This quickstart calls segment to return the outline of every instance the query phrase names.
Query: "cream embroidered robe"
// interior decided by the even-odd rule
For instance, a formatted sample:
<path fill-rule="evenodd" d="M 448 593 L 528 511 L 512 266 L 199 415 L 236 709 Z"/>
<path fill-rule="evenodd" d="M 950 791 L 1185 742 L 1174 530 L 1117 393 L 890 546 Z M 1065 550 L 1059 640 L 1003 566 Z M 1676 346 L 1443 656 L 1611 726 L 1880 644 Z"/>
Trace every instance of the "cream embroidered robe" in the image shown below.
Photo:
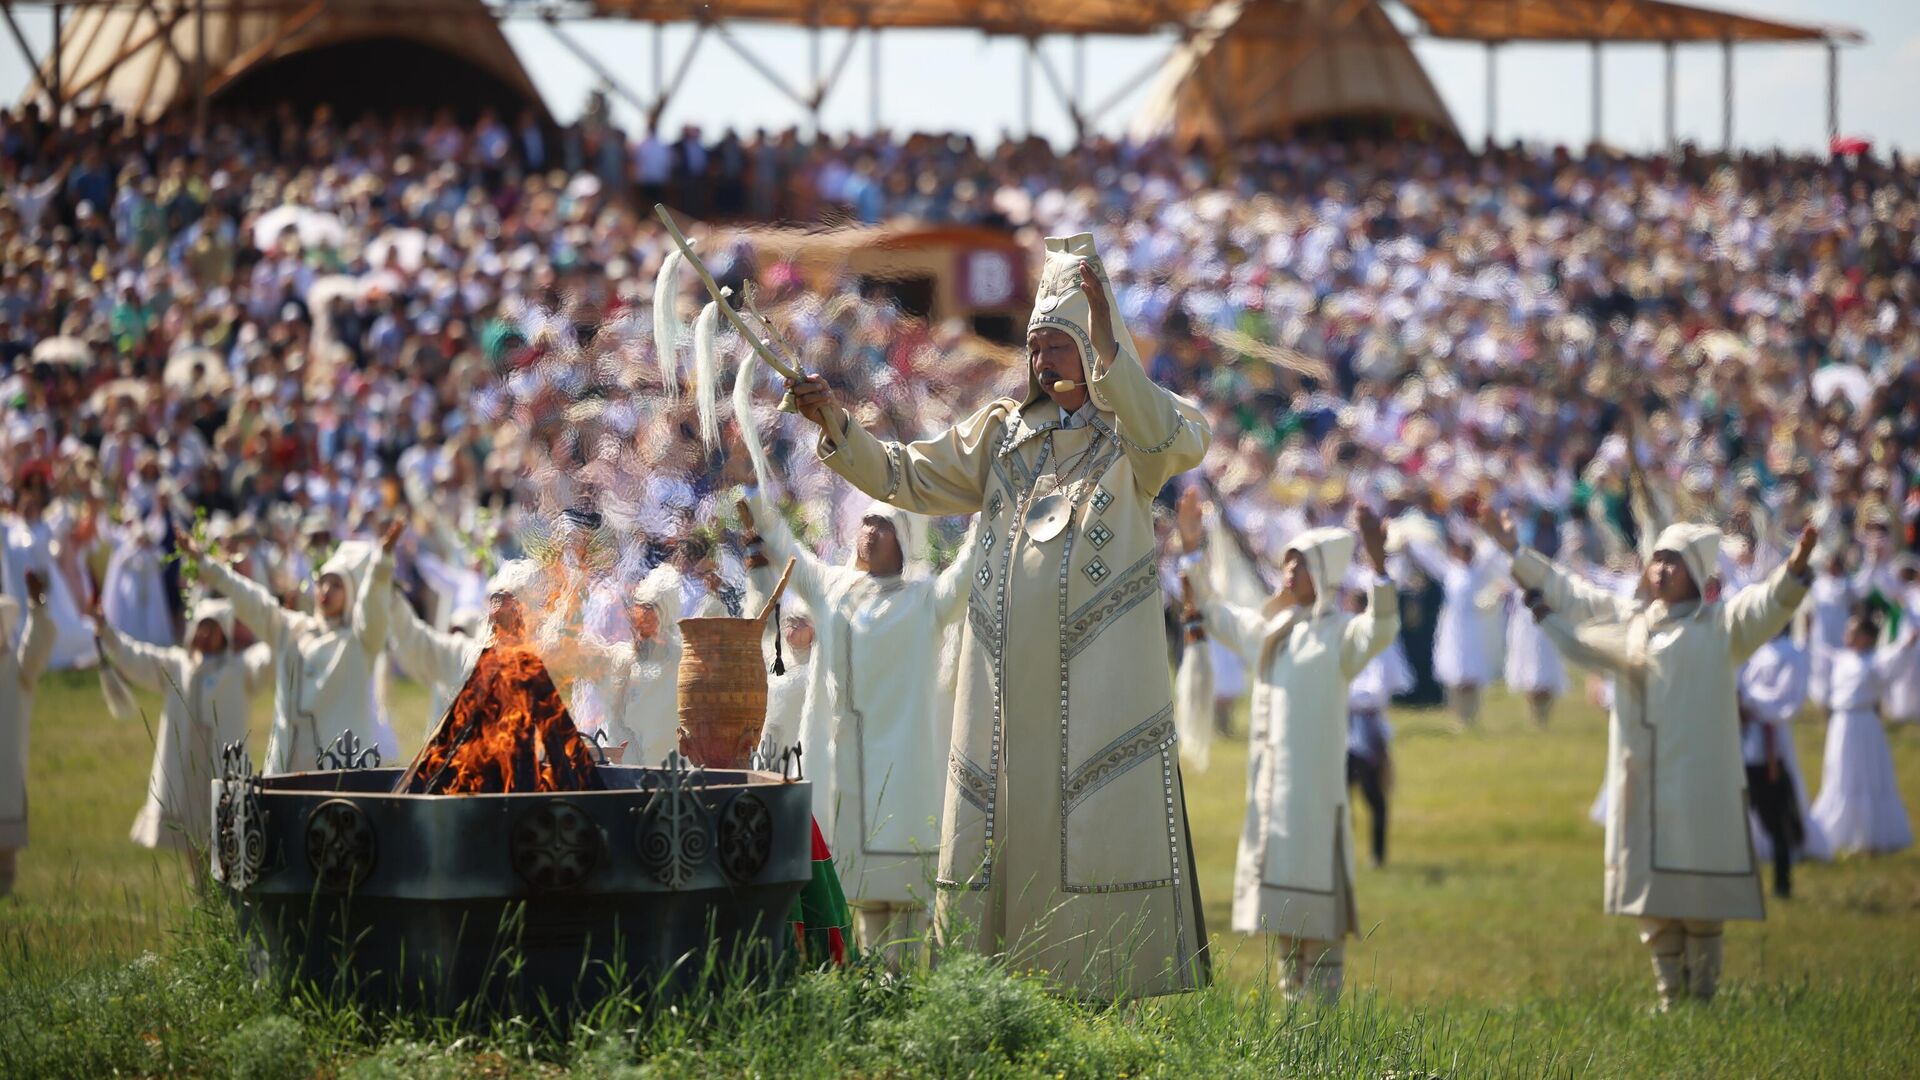
<path fill-rule="evenodd" d="M 1240 933 L 1270 933 L 1332 942 L 1358 930 L 1353 892 L 1354 864 L 1346 770 L 1349 684 L 1398 634 L 1397 590 L 1384 578 L 1372 585 L 1367 612 L 1357 617 L 1343 611 L 1332 600 L 1341 580 L 1321 581 L 1317 561 L 1306 562 L 1324 601 L 1311 609 L 1270 604 L 1262 611 L 1239 606 L 1212 596 L 1205 571 L 1190 575 L 1211 636 L 1248 662 L 1255 679 L 1250 716 L 1247 810 L 1236 865 L 1232 929 Z"/>
<path fill-rule="evenodd" d="M 1616 676 L 1615 702 L 1610 714 L 1604 905 L 1608 914 L 1694 920 L 1764 919 L 1764 900 L 1748 827 L 1748 800 L 1738 724 L 1736 673 L 1748 657 L 1786 624 L 1807 590 L 1781 568 L 1767 579 L 1716 603 L 1640 604 L 1575 579 L 1528 549 L 1515 555 L 1513 574 L 1522 587 L 1540 590 L 1553 613 L 1540 624 L 1569 660 L 1612 672 Z"/>
<path fill-rule="evenodd" d="M 1050 399 L 995 400 L 950 431 L 912 444 L 883 444 L 855 424 L 820 446 L 826 464 L 868 494 L 910 511 L 940 515 L 976 512 L 980 563 L 971 582 L 942 821 L 936 918 L 944 935 L 966 934 L 982 952 L 1006 952 L 1017 967 L 1046 970 L 1056 988 L 1092 997 L 1153 995 L 1195 988 L 1207 979 L 1203 933 L 1179 775 L 1151 500 L 1170 477 L 1199 463 L 1210 434 L 1197 408 L 1152 383 L 1135 359 L 1125 351 L 1089 387 L 1097 411 L 1094 422 L 1067 430 Z M 1023 531 L 1023 514 L 1041 477 L 1053 477 L 1061 464 L 1074 501 L 1068 526 L 1051 540 L 1037 541 Z"/>

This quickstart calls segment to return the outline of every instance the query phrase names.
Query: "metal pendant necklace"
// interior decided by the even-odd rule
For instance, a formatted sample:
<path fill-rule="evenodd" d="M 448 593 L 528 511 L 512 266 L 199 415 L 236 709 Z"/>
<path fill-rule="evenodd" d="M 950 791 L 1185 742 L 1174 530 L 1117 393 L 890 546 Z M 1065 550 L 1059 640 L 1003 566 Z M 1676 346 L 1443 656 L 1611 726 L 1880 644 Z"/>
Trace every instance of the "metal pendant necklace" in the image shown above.
<path fill-rule="evenodd" d="M 1056 469 L 1051 478 L 1051 485 L 1044 494 L 1040 493 L 1041 485 L 1047 483 L 1049 478 L 1043 477 L 1036 481 L 1035 494 L 1030 500 L 1023 517 L 1025 532 L 1039 542 L 1051 541 L 1063 532 L 1071 518 L 1079 488 L 1095 459 L 1095 453 L 1104 438 L 1104 433 L 1096 429 L 1096 434 L 1086 449 L 1065 467 Z M 1070 468 L 1074 474 L 1070 479 L 1063 479 Z M 1053 444 L 1049 435 L 1048 448 Z"/>

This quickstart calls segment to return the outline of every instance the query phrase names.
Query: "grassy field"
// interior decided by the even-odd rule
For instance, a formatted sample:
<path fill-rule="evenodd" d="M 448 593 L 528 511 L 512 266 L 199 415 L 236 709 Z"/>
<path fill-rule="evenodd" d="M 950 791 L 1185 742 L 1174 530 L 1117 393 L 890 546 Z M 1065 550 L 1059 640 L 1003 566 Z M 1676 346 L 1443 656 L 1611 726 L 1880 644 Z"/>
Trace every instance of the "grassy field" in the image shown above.
<path fill-rule="evenodd" d="M 1604 717 L 1582 703 L 1564 702 L 1551 731 L 1533 731 L 1511 699 L 1494 698 L 1483 731 L 1456 736 L 1436 713 L 1397 715 L 1398 786 L 1386 868 L 1361 867 L 1356 887 L 1366 937 L 1348 949 L 1349 1005 L 1334 1014 L 1295 1011 L 1272 997 L 1264 944 L 1226 934 L 1233 854 L 1244 802 L 1244 744 L 1217 745 L 1211 771 L 1187 777 L 1202 888 L 1223 977 L 1208 993 L 1113 1010 L 1051 1000 L 1031 984 L 977 964 L 950 963 L 894 983 L 863 972 L 807 977 L 780 989 L 736 988 L 670 1016 L 613 1008 L 567 1037 L 510 1029 L 476 1036 L 403 1019 L 360 1017 L 322 1003 L 282 1000 L 251 987 L 217 912 L 194 912 L 183 860 L 132 847 L 126 833 L 141 800 L 151 743 L 144 725 L 110 720 L 92 675 L 50 677 L 38 693 L 31 757 L 32 847 L 22 854 L 15 897 L 0 902 L 0 1075 L 182 1074 L 411 1076 L 553 1074 L 659 1076 L 914 1075 L 1761 1076 L 1910 1076 L 1920 1072 L 1920 854 L 1802 867 L 1794 901 L 1771 904 L 1767 922 L 1730 925 L 1723 997 L 1710 1008 L 1650 1018 L 1651 976 L 1630 921 L 1600 914 L 1600 831 L 1584 817 L 1604 766 Z M 1920 730 L 1891 733 L 1908 806 L 1920 808 Z M 423 727 L 424 695 L 400 683 L 395 698 L 404 743 Z M 1817 775 L 1823 729 L 1804 723 L 1797 733 L 1801 758 Z M 264 732 L 266 701 L 256 702 L 255 731 Z"/>

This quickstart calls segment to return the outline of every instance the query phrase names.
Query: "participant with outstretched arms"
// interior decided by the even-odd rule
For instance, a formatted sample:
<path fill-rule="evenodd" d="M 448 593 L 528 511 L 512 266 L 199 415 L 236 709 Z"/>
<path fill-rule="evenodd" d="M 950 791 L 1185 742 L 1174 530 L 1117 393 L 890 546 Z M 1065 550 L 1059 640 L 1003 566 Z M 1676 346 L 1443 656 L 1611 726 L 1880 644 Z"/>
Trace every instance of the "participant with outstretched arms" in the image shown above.
<path fill-rule="evenodd" d="M 1047 240 L 1037 302 L 1027 331 L 1028 381 L 1024 398 L 995 400 L 949 431 L 912 443 L 883 443 L 855 423 L 817 374 L 790 384 L 798 410 L 823 429 L 817 450 L 826 465 L 875 498 L 913 512 L 940 515 L 978 512 L 979 567 L 972 577 L 942 820 L 937 931 L 1045 972 L 1057 989 L 1090 997 L 1141 996 L 1195 989 L 1209 978 L 1178 764 L 1151 501 L 1170 478 L 1199 463 L 1210 437 L 1198 408 L 1151 382 L 1140 363 L 1088 234 Z"/>
<path fill-rule="evenodd" d="M 792 588 L 817 619 L 823 654 L 814 664 L 802 716 L 801 740 L 814 782 L 814 812 L 834 851 L 845 894 L 855 913 L 856 943 L 863 952 L 883 954 L 896 968 L 925 935 L 935 856 L 949 718 L 942 716 L 938 666 L 945 627 L 965 613 L 977 545 L 970 544 L 947 569 L 934 576 L 919 564 L 909 513 L 877 503 L 863 517 L 852 566 L 830 566 L 795 538 L 777 511 L 756 494 L 737 504 L 748 548 L 765 548 L 765 558 L 748 560 L 758 593 L 771 595 L 777 567 L 794 560 Z"/>
<path fill-rule="evenodd" d="M 104 615 L 96 618 L 103 655 L 130 682 L 161 695 L 163 704 L 145 802 L 132 827 L 129 838 L 145 848 L 166 847 L 204 854 L 208 847 L 212 817 L 211 780 L 217 776 L 220 756 L 226 744 L 247 741 L 251 697 L 272 678 L 271 649 L 259 642 L 244 651 L 235 647 L 235 611 L 228 601 L 208 597 L 194 603 L 188 647 L 151 645 L 125 636 Z"/>
<path fill-rule="evenodd" d="M 377 747 L 383 760 L 397 760 L 400 752 L 391 729 L 379 721 L 375 708 L 374 667 L 387 643 L 394 546 L 405 525 L 396 519 L 385 532 L 378 547 L 358 540 L 341 543 L 320 569 L 316 579 L 314 614 L 284 609 L 266 588 L 239 575 L 219 560 L 208 557 L 197 541 L 183 530 L 176 535 L 177 547 L 196 561 L 206 584 L 232 601 L 238 618 L 271 647 L 275 669 L 275 711 L 263 772 L 270 775 L 314 768 L 317 758 L 341 733 L 351 730 L 363 744 Z"/>
<path fill-rule="evenodd" d="M 1248 805 L 1236 863 L 1233 930 L 1278 935 L 1289 998 L 1313 995 L 1321 1004 L 1337 1004 L 1343 985 L 1344 939 L 1360 929 L 1353 893 L 1354 855 L 1346 769 L 1349 681 L 1392 642 L 1398 631 L 1397 591 L 1386 573 L 1386 534 L 1377 516 L 1363 507 L 1356 512 L 1358 529 L 1373 571 L 1364 613 L 1345 613 L 1338 599 L 1354 550 L 1354 534 L 1339 528 L 1311 528 L 1293 539 L 1283 553 L 1279 591 L 1259 610 L 1228 603 L 1210 592 L 1198 492 L 1190 490 L 1180 503 L 1178 520 L 1186 573 L 1210 635 L 1247 661 L 1254 683 L 1250 712 Z"/>
<path fill-rule="evenodd" d="M 1760 877 L 1749 836 L 1736 674 L 1747 658 L 1785 625 L 1806 594 L 1815 530 L 1806 528 L 1787 563 L 1768 578 L 1719 601 L 1704 600 L 1703 591 L 1716 568 L 1720 531 L 1712 525 L 1684 523 L 1669 526 L 1657 536 L 1646 572 L 1647 603 L 1618 598 L 1567 574 L 1518 542 L 1509 518 L 1489 511 L 1482 518 L 1487 534 L 1513 557 L 1513 575 L 1523 588 L 1537 592 L 1532 603 L 1540 624 L 1568 659 L 1615 674 L 1617 700 L 1610 716 L 1604 900 L 1606 913 L 1639 918 L 1641 940 L 1651 949 L 1662 1010 L 1689 996 L 1704 1002 L 1714 997 L 1722 964 L 1723 923 L 1731 919 L 1761 920 L 1766 915 Z"/>

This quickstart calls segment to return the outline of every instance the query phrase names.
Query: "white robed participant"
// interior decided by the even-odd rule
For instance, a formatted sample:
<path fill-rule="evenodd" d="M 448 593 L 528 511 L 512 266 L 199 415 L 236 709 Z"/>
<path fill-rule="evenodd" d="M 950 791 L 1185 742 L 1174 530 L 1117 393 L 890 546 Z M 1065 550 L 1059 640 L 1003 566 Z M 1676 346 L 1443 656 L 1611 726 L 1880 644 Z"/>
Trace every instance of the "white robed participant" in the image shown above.
<path fill-rule="evenodd" d="M 576 687 L 592 685 L 598 695 L 606 741 L 623 764 L 656 766 L 679 747 L 678 672 L 683 646 L 678 627 L 684 592 L 682 575 L 669 564 L 656 567 L 630 593 L 625 610 L 627 640 L 609 642 L 575 629 L 553 634 L 550 628 L 541 628 L 536 644 L 557 679 L 566 678 Z"/>
<path fill-rule="evenodd" d="M 1844 553 L 1836 550 L 1820 560 L 1820 570 L 1816 573 L 1807 604 L 1807 644 L 1810 662 L 1810 695 L 1817 708 L 1826 709 L 1830 703 L 1829 678 L 1835 654 L 1844 651 L 1848 618 L 1856 597 L 1853 580 L 1846 574 Z"/>
<path fill-rule="evenodd" d="M 1888 673 L 1902 655 L 1920 647 L 1910 629 L 1894 647 L 1876 650 L 1880 629 L 1877 618 L 1862 613 L 1850 620 L 1844 646 L 1830 657 L 1827 706 L 1829 717 L 1820 792 L 1811 808 L 1811 818 L 1836 854 L 1891 854 L 1913 845 L 1912 823 L 1900 792 L 1881 713 Z"/>
<path fill-rule="evenodd" d="M 134 520 L 110 530 L 114 543 L 102 582 L 100 601 L 105 620 L 111 623 L 117 634 L 127 639 L 155 646 L 171 646 L 176 638 L 164 582 L 162 545 L 166 518 L 156 513 L 144 519 Z"/>
<path fill-rule="evenodd" d="M 387 646 L 405 671 L 428 688 L 432 707 L 425 729 L 430 732 L 443 717 L 470 676 L 481 653 L 492 644 L 525 642 L 527 635 L 523 598 L 530 590 L 536 574 L 529 560 L 515 560 L 502 564 L 485 586 L 485 624 L 477 635 L 438 630 L 422 620 L 396 591 L 391 597 Z"/>
<path fill-rule="evenodd" d="M 1354 857 L 1347 777 L 1349 683 L 1398 633 L 1397 591 L 1386 575 L 1385 533 L 1376 517 L 1364 508 L 1357 519 L 1375 573 L 1365 614 L 1344 612 L 1338 600 L 1355 544 L 1351 532 L 1321 527 L 1298 534 L 1284 550 L 1279 591 L 1259 610 L 1238 606 L 1213 595 L 1206 572 L 1187 573 L 1210 635 L 1247 659 L 1254 678 L 1249 737 L 1248 807 L 1236 861 L 1233 925 L 1235 932 L 1276 934 L 1284 960 L 1289 995 L 1313 994 L 1326 1004 L 1337 1002 L 1343 985 L 1344 938 L 1359 932 L 1353 891 Z M 1204 559 L 1197 503 L 1188 498 L 1181 507 L 1181 534 L 1189 559 Z"/>
<path fill-rule="evenodd" d="M 22 585 L 27 601 L 23 618 L 17 594 L 0 594 L 0 686 L 7 691 L 0 694 L 0 897 L 12 894 L 19 850 L 28 846 L 27 767 L 35 687 L 47 667 L 58 634 L 47 604 L 48 580 L 36 569 L 22 574 Z"/>
<path fill-rule="evenodd" d="M 340 544 L 317 574 L 315 613 L 282 609 L 268 590 L 206 555 L 193 538 L 181 532 L 175 539 L 181 550 L 197 561 L 206 584 L 232 601 L 239 619 L 272 649 L 275 671 L 275 712 L 263 773 L 272 774 L 309 770 L 341 734 L 351 731 L 361 744 L 376 747 L 384 761 L 397 761 L 401 754 L 392 728 L 382 721 L 375 698 L 375 665 L 386 646 L 391 605 L 392 549 L 404 526 L 398 520 L 389 526 L 378 547 L 354 540 Z"/>
<path fill-rule="evenodd" d="M 1504 680 L 1510 689 L 1526 697 L 1531 717 L 1536 725 L 1544 728 L 1550 720 L 1554 701 L 1568 690 L 1568 675 L 1558 649 L 1537 624 L 1518 590 L 1509 590 L 1507 595 L 1506 642 Z"/>
<path fill-rule="evenodd" d="M 1478 601 L 1502 572 L 1506 562 L 1498 551 L 1461 533 L 1457 522 L 1451 529 L 1446 549 L 1418 539 L 1406 545 L 1408 554 L 1443 587 L 1444 598 L 1437 617 L 1433 659 L 1434 676 L 1445 688 L 1458 721 L 1465 727 L 1477 723 L 1483 690 L 1492 680 L 1495 668 L 1485 632 L 1485 620 Z"/>
<path fill-rule="evenodd" d="M 1748 832 L 1746 778 L 1741 758 L 1736 668 L 1785 625 L 1806 593 L 1815 530 L 1806 529 L 1787 564 L 1765 581 L 1719 601 L 1705 601 L 1702 591 L 1717 566 L 1718 528 L 1678 523 L 1658 534 L 1647 570 L 1648 603 L 1625 602 L 1562 571 L 1531 550 L 1520 549 L 1510 521 L 1488 514 L 1486 530 L 1513 558 L 1513 573 L 1520 586 L 1541 593 L 1541 624 L 1569 659 L 1616 674 L 1617 694 L 1609 725 L 1609 790 L 1604 897 L 1606 913 L 1639 918 L 1642 940 L 1651 950 L 1662 1008 L 1686 995 L 1709 1001 L 1718 987 L 1725 919 L 1764 919 L 1764 898 Z"/>
<path fill-rule="evenodd" d="M 1200 462 L 1211 435 L 1199 408 L 1151 382 L 1120 317 L 1090 235 L 1049 239 L 1034 314 L 1027 329 L 1028 381 L 1024 397 L 994 399 L 952 429 L 910 443 L 882 442 L 853 421 L 818 375 L 791 382 L 797 408 L 823 431 L 818 450 L 826 464 L 869 495 L 912 512 L 939 515 L 979 512 L 980 561 L 971 587 L 940 837 L 938 930 L 980 951 L 1043 972 L 1059 990 L 1106 1000 L 1194 990 L 1210 979 L 1178 761 L 1151 500 L 1170 479 Z"/>
<path fill-rule="evenodd" d="M 100 623 L 100 641 L 107 660 L 128 682 L 159 694 L 163 701 L 145 802 L 129 833 L 133 842 L 144 847 L 206 852 L 209 841 L 211 817 L 211 785 L 224 746 L 247 740 L 251 698 L 272 678 L 272 650 L 263 642 L 242 651 L 234 648 L 234 605 L 223 599 L 203 598 L 194 605 L 188 646 L 155 646 L 123 636 L 108 618 Z"/>
<path fill-rule="evenodd" d="M 792 535 L 783 517 L 763 499 L 753 495 L 738 506 L 750 547 L 764 545 L 766 558 L 752 561 L 757 592 L 770 594 L 775 570 L 793 559 L 792 589 L 815 615 L 819 655 L 812 665 L 800 739 L 814 783 L 814 815 L 826 835 L 847 899 L 855 911 L 858 944 L 898 964 L 911 944 L 924 939 L 939 835 L 948 721 L 939 714 L 943 698 L 937 669 L 946 627 L 964 617 L 978 545 L 971 533 L 952 565 L 936 575 L 927 572 L 919 538 L 924 523 L 885 503 L 871 504 L 862 519 L 851 566 L 828 565 Z"/>
<path fill-rule="evenodd" d="M 32 473 L 19 480 L 14 513 L 0 515 L 0 569 L 4 574 L 4 593 L 15 598 L 27 595 L 26 576 L 31 571 L 45 579 L 47 616 L 52 620 L 54 640 L 47 664 L 52 671 L 91 667 L 97 658 L 93 643 L 93 624 L 83 613 L 83 604 L 54 558 L 55 530 L 45 518 L 47 486 L 38 473 Z M 10 629 L 24 640 L 24 626 L 18 622 Z"/>

